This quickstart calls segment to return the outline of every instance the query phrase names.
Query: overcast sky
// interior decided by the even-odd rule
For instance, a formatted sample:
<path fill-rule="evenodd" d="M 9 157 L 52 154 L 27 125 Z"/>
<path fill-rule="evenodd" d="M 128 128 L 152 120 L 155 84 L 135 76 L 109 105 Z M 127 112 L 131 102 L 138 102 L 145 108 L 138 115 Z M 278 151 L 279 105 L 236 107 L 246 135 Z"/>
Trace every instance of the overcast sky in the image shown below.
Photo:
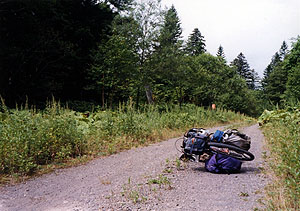
<path fill-rule="evenodd" d="M 241 52 L 244 54 L 251 68 L 255 70 L 262 77 L 264 69 L 270 62 L 272 57 L 279 49 L 283 41 L 286 40 L 290 50 L 291 42 L 291 38 L 296 37 L 300 34 L 300 0 L 162 0 L 162 5 L 169 8 L 173 4 L 177 11 L 183 31 L 185 41 L 192 32 L 194 28 L 198 28 L 206 40 L 206 48 L 210 54 L 215 55 L 220 44 L 223 46 L 227 61 L 230 62 Z"/>

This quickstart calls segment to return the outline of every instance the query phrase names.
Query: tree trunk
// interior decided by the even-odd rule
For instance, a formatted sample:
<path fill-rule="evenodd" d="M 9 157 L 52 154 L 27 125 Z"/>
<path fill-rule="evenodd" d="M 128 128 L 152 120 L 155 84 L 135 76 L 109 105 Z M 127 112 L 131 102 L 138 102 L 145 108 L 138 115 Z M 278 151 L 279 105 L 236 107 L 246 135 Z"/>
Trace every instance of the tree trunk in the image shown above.
<path fill-rule="evenodd" d="M 102 105 L 103 109 L 105 105 L 105 98 L 104 85 L 102 85 Z M 104 73 L 102 76 L 102 80 L 104 83 Z"/>
<path fill-rule="evenodd" d="M 136 105 L 136 109 L 140 108 L 139 107 L 140 91 L 140 87 L 138 86 L 137 92 Z"/>
<path fill-rule="evenodd" d="M 154 103 L 152 91 L 150 85 L 145 85 L 146 96 L 149 104 L 153 104 Z"/>

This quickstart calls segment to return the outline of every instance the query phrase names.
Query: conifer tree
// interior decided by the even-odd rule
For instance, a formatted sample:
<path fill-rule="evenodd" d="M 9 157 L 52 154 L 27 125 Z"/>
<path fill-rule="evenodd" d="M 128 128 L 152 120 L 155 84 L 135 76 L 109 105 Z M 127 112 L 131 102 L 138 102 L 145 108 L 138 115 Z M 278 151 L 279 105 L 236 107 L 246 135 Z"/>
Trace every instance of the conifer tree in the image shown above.
<path fill-rule="evenodd" d="M 181 39 L 182 30 L 180 20 L 178 16 L 177 12 L 174 6 L 172 4 L 171 8 L 166 11 L 164 11 L 163 18 L 163 23 L 160 28 L 159 33 L 159 35 L 154 46 L 155 52 L 154 50 L 154 55 L 151 57 L 156 59 L 155 63 L 157 64 L 168 63 L 167 59 L 168 60 L 173 57 L 179 54 L 180 54 L 182 46 L 183 41 Z"/>
<path fill-rule="evenodd" d="M 220 45 L 219 47 L 216 55 L 219 57 L 223 57 L 221 58 L 225 59 L 225 55 L 223 47 Z"/>
<path fill-rule="evenodd" d="M 245 79 L 249 89 L 255 89 L 256 87 L 256 82 L 258 81 L 258 77 L 256 72 L 252 69 L 250 69 L 250 67 L 243 53 L 241 52 L 237 57 L 237 58 L 232 61 L 231 64 L 231 65 L 241 77 Z"/>
<path fill-rule="evenodd" d="M 183 41 L 181 39 L 182 30 L 180 20 L 178 16 L 177 12 L 173 4 L 168 10 L 164 12 L 163 23 L 161 27 L 159 36 L 157 40 L 157 44 L 155 47 L 155 51 L 151 58 L 152 66 L 152 70 L 155 69 L 155 73 L 153 77 L 153 82 L 157 88 L 155 89 L 163 95 L 157 94 L 155 95 L 159 98 L 165 98 L 167 95 L 169 101 L 172 96 L 176 95 L 177 100 L 181 101 L 181 95 L 177 93 L 172 93 L 178 90 L 182 90 L 182 81 L 183 77 L 181 76 L 182 72 L 180 70 L 181 61 L 183 53 L 182 50 L 182 45 Z"/>
<path fill-rule="evenodd" d="M 244 78 L 246 78 L 248 73 L 250 69 L 250 67 L 243 53 L 242 52 L 231 62 L 231 66 L 236 68 L 237 73 Z"/>
<path fill-rule="evenodd" d="M 164 15 L 164 22 L 160 31 L 159 42 L 159 46 L 164 47 L 162 46 L 174 45 L 179 42 L 180 37 L 181 39 L 182 30 L 180 21 L 176 10 L 174 6 L 172 4 L 171 8 L 166 11 Z"/>
<path fill-rule="evenodd" d="M 281 64 L 276 66 L 275 66 L 274 70 L 271 72 L 267 80 L 267 84 L 264 85 L 264 91 L 267 99 L 271 101 L 274 104 L 280 104 L 284 97 L 284 93 L 286 89 L 286 85 L 287 81 L 288 72 Z"/>
<path fill-rule="evenodd" d="M 267 67 L 264 72 L 264 77 L 262 81 L 262 85 L 264 90 L 264 94 L 265 94 L 267 100 L 271 101 L 271 103 L 276 104 L 280 104 L 284 97 L 284 93 L 286 89 L 287 80 L 288 76 L 288 71 L 285 66 L 287 65 L 282 61 L 284 61 L 288 54 L 288 47 L 285 41 L 284 40 L 278 52 L 275 53 L 272 58 L 270 63 Z"/>
<path fill-rule="evenodd" d="M 274 70 L 281 62 L 280 56 L 278 52 L 276 52 L 273 56 L 271 61 L 270 63 L 264 71 L 264 76 L 262 82 L 262 87 L 264 88 L 268 86 L 270 80 L 270 76 L 271 74 Z"/>
<path fill-rule="evenodd" d="M 300 79 L 299 81 L 300 75 L 300 36 L 298 36 L 297 41 L 292 44 L 292 48 L 288 55 L 286 57 L 283 63 L 284 63 L 284 68 L 287 70 L 288 74 L 288 78 L 286 86 L 285 99 L 288 101 L 293 102 L 300 102 Z"/>
<path fill-rule="evenodd" d="M 205 46 L 206 47 L 204 38 L 198 28 L 195 28 L 192 33 L 189 37 L 186 46 L 186 51 L 189 55 L 196 56 L 206 52 Z"/>
<path fill-rule="evenodd" d="M 264 72 L 264 78 L 268 78 L 270 74 L 274 69 L 281 61 L 280 56 L 278 52 L 276 52 L 273 56 L 271 61 L 269 65 L 267 67 Z"/>
<path fill-rule="evenodd" d="M 217 54 L 216 53 L 217 58 L 225 64 L 227 63 L 226 58 L 223 47 L 220 45 L 218 49 Z"/>
<path fill-rule="evenodd" d="M 279 53 L 279 54 L 281 61 L 283 61 L 285 57 L 288 53 L 288 46 L 284 40 L 280 48 Z"/>

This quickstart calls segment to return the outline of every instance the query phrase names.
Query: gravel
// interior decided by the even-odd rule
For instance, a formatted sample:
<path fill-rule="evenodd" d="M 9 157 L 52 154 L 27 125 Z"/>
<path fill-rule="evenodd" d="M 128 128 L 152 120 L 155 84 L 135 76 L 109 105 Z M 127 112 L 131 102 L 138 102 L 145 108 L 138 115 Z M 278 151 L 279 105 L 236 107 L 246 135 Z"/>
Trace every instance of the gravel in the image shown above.
<path fill-rule="evenodd" d="M 257 124 L 249 127 L 244 128 L 244 132 L 252 138 L 251 151 L 255 156 L 255 160 L 243 163 L 241 172 L 236 174 L 213 174 L 206 171 L 202 162 L 193 162 L 183 163 L 178 161 L 180 153 L 173 147 L 176 139 L 172 139 L 145 147 L 125 151 L 108 157 L 96 159 L 87 164 L 71 168 L 57 170 L 53 173 L 29 180 L 22 184 L 3 186 L 0 190 L 0 211 L 26 210 L 41 210 L 45 211 L 64 210 L 159 210 L 251 210 L 264 207 L 260 202 L 263 195 L 263 189 L 267 182 L 261 170 L 264 164 L 262 157 L 263 136 Z M 220 128 L 211 128 L 211 133 Z"/>

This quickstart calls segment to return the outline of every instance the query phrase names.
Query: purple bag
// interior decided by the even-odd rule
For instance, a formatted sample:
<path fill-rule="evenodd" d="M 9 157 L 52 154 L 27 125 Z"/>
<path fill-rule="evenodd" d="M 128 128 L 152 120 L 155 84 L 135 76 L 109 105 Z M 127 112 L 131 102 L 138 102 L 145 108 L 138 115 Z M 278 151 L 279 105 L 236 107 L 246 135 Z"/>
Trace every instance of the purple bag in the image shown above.
<path fill-rule="evenodd" d="M 242 163 L 240 160 L 234 158 L 221 154 L 214 154 L 212 157 L 205 162 L 205 167 L 207 171 L 214 173 L 235 173 L 239 171 L 240 171 Z"/>

